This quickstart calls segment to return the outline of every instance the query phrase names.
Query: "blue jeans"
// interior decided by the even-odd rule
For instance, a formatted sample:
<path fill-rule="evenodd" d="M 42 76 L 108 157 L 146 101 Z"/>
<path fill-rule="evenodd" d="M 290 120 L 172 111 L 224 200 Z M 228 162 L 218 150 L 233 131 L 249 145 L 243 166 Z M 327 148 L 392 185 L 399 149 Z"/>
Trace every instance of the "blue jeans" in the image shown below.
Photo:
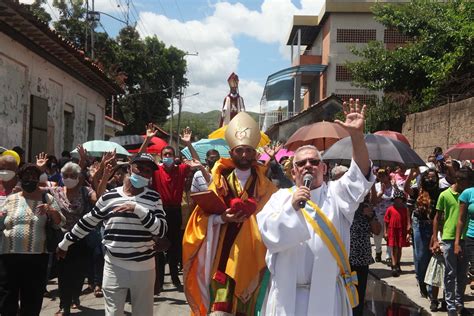
<path fill-rule="evenodd" d="M 432 225 L 429 221 L 425 220 L 420 220 L 414 216 L 412 218 L 413 239 L 414 257 L 414 261 L 416 276 L 420 286 L 424 284 L 425 274 L 431 258 L 431 252 L 429 247 L 432 234 Z"/>
<path fill-rule="evenodd" d="M 456 310 L 456 307 L 464 307 L 463 299 L 467 278 L 467 261 L 465 256 L 456 256 L 454 253 L 454 240 L 444 240 L 440 243 L 445 261 L 445 274 L 444 278 L 445 292 L 445 300 L 447 305 L 448 311 Z M 464 249 L 464 241 L 461 241 L 461 248 Z"/>

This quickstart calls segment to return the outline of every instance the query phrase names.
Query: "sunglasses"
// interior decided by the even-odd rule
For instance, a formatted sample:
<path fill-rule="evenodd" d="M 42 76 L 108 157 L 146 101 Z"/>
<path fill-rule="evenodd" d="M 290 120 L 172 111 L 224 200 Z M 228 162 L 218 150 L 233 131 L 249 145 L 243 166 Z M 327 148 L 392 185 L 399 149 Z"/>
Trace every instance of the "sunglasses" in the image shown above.
<path fill-rule="evenodd" d="M 309 158 L 304 160 L 296 161 L 294 163 L 297 167 L 301 167 L 300 168 L 306 165 L 308 161 L 312 166 L 317 166 L 319 165 L 321 161 L 318 159 L 313 158 Z"/>

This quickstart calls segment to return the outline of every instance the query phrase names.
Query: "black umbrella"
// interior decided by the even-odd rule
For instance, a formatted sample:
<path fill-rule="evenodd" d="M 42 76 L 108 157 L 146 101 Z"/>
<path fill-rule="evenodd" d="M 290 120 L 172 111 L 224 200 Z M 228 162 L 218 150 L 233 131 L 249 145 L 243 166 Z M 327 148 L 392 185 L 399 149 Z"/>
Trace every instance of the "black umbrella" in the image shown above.
<path fill-rule="evenodd" d="M 404 143 L 387 137 L 373 134 L 365 134 L 365 141 L 368 147 L 369 157 L 375 166 L 393 166 L 400 165 L 409 168 L 420 166 L 425 166 L 425 162 L 420 158 L 416 152 Z M 323 159 L 325 161 L 348 165 L 350 163 L 352 156 L 352 143 L 350 137 L 346 137 L 333 144 L 329 149 L 324 152 Z"/>
<path fill-rule="evenodd" d="M 122 135 L 124 136 L 119 136 L 110 138 L 109 141 L 114 142 L 122 146 L 127 150 L 139 148 L 142 144 L 144 140 L 144 137 L 139 135 Z"/>

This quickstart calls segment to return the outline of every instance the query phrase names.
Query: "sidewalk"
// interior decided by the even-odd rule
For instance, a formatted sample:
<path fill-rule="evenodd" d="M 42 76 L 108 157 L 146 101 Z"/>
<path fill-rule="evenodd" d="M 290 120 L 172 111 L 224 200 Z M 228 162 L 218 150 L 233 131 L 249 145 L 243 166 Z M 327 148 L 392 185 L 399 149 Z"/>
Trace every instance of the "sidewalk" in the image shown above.
<path fill-rule="evenodd" d="M 423 298 L 421 297 L 417 283 L 413 261 L 413 247 L 408 247 L 403 249 L 401 263 L 402 274 L 396 278 L 392 277 L 390 268 L 385 263 L 375 263 L 370 266 L 370 273 L 387 284 L 394 287 L 402 292 L 413 302 L 432 315 L 446 315 L 446 312 L 437 312 L 431 313 L 429 307 L 430 303 L 429 299 Z M 474 293 L 467 285 L 465 293 L 465 307 L 472 313 L 474 313 Z M 385 253 L 385 244 L 383 247 L 383 254 L 382 258 L 384 259 Z M 442 298 L 442 291 L 441 288 L 438 298 Z M 375 252 L 373 254 L 375 258 Z"/>

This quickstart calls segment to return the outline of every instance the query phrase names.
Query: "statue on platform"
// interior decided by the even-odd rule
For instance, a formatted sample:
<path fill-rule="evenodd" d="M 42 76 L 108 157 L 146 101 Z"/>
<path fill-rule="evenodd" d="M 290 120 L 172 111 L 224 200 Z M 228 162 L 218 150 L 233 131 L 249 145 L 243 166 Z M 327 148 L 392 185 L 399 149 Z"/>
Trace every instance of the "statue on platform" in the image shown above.
<path fill-rule="evenodd" d="M 245 107 L 243 98 L 239 94 L 238 89 L 238 85 L 239 79 L 237 74 L 233 73 L 228 77 L 228 83 L 230 88 L 230 92 L 225 98 L 223 103 L 221 117 L 219 127 L 230 124 L 229 123 L 235 115 L 242 111 L 245 111 Z"/>

